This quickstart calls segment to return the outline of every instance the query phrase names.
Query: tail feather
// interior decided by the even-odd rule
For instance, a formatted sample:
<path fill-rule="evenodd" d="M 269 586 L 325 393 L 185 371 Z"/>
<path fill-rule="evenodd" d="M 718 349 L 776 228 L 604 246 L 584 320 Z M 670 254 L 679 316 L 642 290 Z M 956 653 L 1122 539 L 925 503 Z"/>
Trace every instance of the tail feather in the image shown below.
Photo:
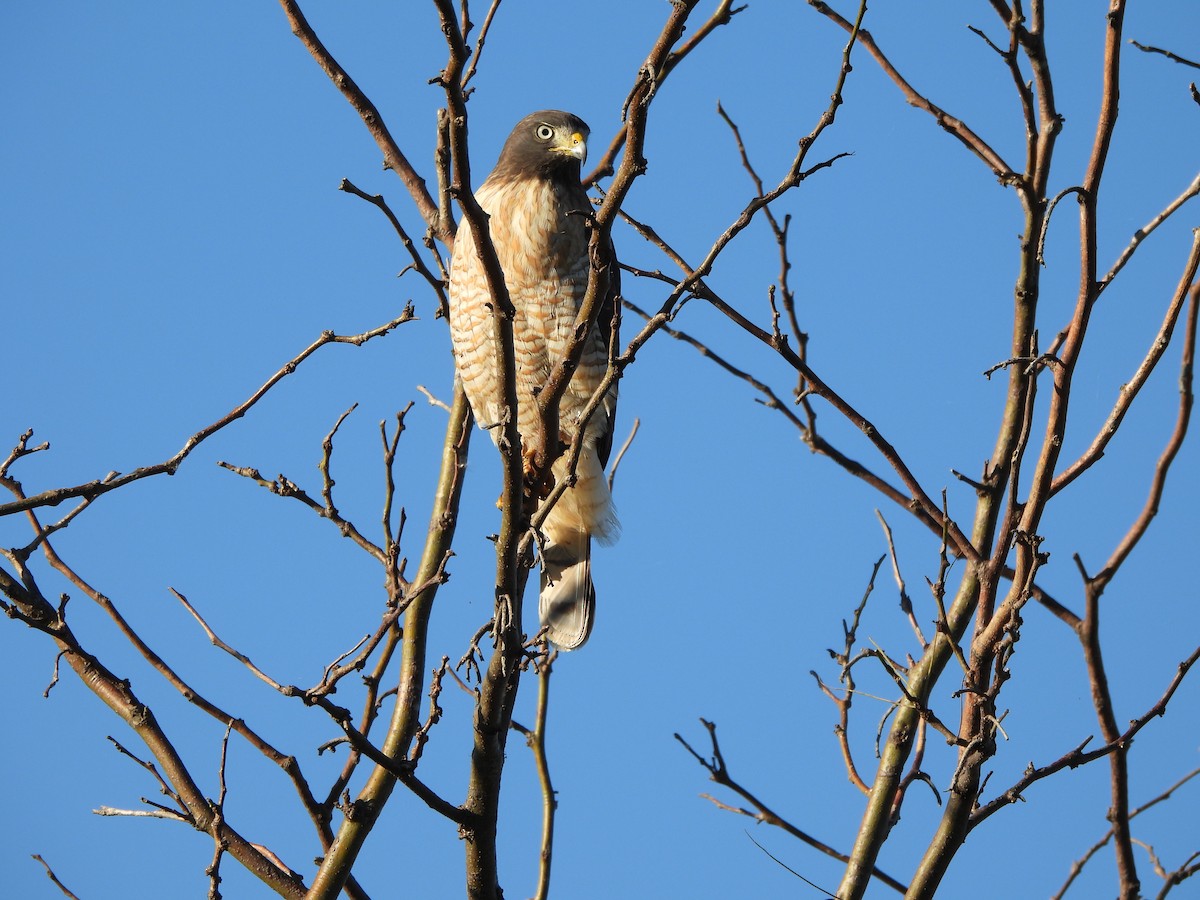
<path fill-rule="evenodd" d="M 590 569 L 590 537 L 586 531 L 575 530 L 562 534 L 554 534 L 544 547 L 539 604 L 540 621 L 547 627 L 547 638 L 562 650 L 573 650 L 583 645 L 589 637 L 593 626 L 595 606 L 595 592 Z"/>
<path fill-rule="evenodd" d="M 547 627 L 547 638 L 563 650 L 577 649 L 586 642 L 593 628 L 596 599 L 591 573 L 591 542 L 593 537 L 602 544 L 613 543 L 619 534 L 619 526 L 603 470 L 593 447 L 580 458 L 574 485 L 562 494 L 542 525 L 542 531 L 546 540 L 543 553 L 539 608 L 541 623 Z M 567 477 L 566 460 L 561 457 L 555 464 L 555 480 Z"/>

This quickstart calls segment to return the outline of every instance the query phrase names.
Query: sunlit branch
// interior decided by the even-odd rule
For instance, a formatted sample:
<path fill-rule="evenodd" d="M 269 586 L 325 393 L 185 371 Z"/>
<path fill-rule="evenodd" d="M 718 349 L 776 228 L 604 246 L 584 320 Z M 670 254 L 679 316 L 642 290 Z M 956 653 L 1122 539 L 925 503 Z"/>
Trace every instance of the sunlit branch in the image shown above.
<path fill-rule="evenodd" d="M 195 828 L 221 840 L 226 849 L 249 871 L 282 896 L 299 899 L 305 895 L 305 886 L 214 813 L 210 803 L 193 779 L 185 763 L 152 712 L 132 690 L 129 680 L 119 677 L 98 658 L 84 648 L 66 622 L 62 607 L 57 613 L 32 583 L 25 586 L 14 582 L 0 568 L 0 591 L 7 595 L 26 623 L 49 636 L 62 652 L 62 657 L 79 677 L 81 682 L 121 718 L 141 739 L 162 768 L 162 774 L 152 765 L 138 759 L 145 769 L 148 765 L 167 795 L 176 800 L 177 808 L 172 811 Z M 52 555 L 54 550 L 47 541 L 42 543 L 43 554 Z M 38 529 L 35 514 L 30 510 L 29 516 Z M 120 748 L 134 760 L 138 758 Z"/>
<path fill-rule="evenodd" d="M 1145 356 L 1130 380 L 1121 386 L 1117 402 L 1091 444 L 1081 456 L 1055 477 L 1050 487 L 1050 494 L 1057 493 L 1072 482 L 1102 457 L 1108 444 L 1117 432 L 1130 408 L 1169 346 L 1175 327 L 1192 283 L 1200 269 L 1200 231 L 1197 231 L 1180 280 L 1164 315 L 1163 321 Z M 1186 431 L 1186 416 L 1181 425 Z"/>
<path fill-rule="evenodd" d="M 1130 39 L 1129 43 L 1136 48 L 1145 52 L 1155 54 L 1159 54 L 1174 62 L 1187 66 L 1200 69 L 1200 63 L 1180 56 L 1168 50 L 1160 48 L 1154 46 L 1144 45 L 1135 40 Z"/>
<path fill-rule="evenodd" d="M 439 239 L 448 242 L 452 239 L 452 233 L 445 231 L 445 225 L 440 221 L 437 206 L 429 193 L 424 180 L 416 171 L 390 133 L 379 112 L 354 81 L 333 57 L 312 29 L 295 0 L 279 0 L 294 34 L 362 119 L 364 124 L 383 154 L 384 166 L 397 174 L 411 195 L 421 216 Z"/>
<path fill-rule="evenodd" d="M 438 307 L 441 314 L 445 315 L 448 308 L 445 292 L 444 280 L 431 271 L 405 228 L 380 194 L 370 195 L 360 189 L 344 177 L 339 186 L 340 190 L 365 200 L 378 208 L 385 216 L 401 241 L 412 262 L 410 267 L 422 277 L 438 297 Z"/>
<path fill-rule="evenodd" d="M 731 777 L 720 749 L 716 734 L 716 725 L 701 718 L 701 723 L 709 733 L 712 755 L 709 759 L 700 754 L 677 732 L 674 737 L 709 774 L 710 780 L 730 790 L 751 804 L 753 811 L 721 804 L 712 797 L 707 798 L 719 808 L 747 816 L 757 821 L 776 826 L 822 853 L 843 862 L 849 862 L 849 857 L 797 827 L 781 817 Z M 906 893 L 906 886 L 878 868 L 873 868 L 872 876 L 901 894 Z"/>
<path fill-rule="evenodd" d="M 940 126 L 960 141 L 989 168 L 1002 183 L 1010 183 L 1015 180 L 1016 174 L 1000 155 L 962 121 L 952 116 L 919 93 L 899 72 L 885 56 L 868 30 L 857 30 L 857 39 L 903 93 L 910 104 L 931 114 Z M 821 0 L 808 0 L 808 4 L 849 33 L 854 33 L 858 26 L 843 17 Z"/>
<path fill-rule="evenodd" d="M 359 346 L 374 338 L 387 334 L 402 324 L 417 319 L 412 306 L 408 305 L 398 317 L 379 327 L 357 335 L 339 335 L 327 330 L 315 341 L 286 363 L 244 402 L 216 421 L 192 435 L 175 455 L 160 463 L 142 467 L 125 474 L 111 473 L 103 478 L 75 486 L 47 491 L 0 505 L 0 517 L 44 506 L 55 506 L 69 499 L 80 497 L 91 500 L 138 480 L 163 474 L 173 475 L 189 454 L 204 441 L 244 415 L 253 407 L 281 380 L 294 372 L 298 366 L 323 346 L 336 343 L 347 343 Z"/>
<path fill-rule="evenodd" d="M 660 87 L 674 69 L 720 26 L 729 24 L 734 16 L 746 9 L 746 4 L 735 8 L 732 5 L 733 0 L 719 0 L 718 4 L 711 16 L 698 27 L 692 29 L 690 37 L 677 47 L 671 48 L 655 77 L 655 83 Z M 622 127 L 613 137 L 592 172 L 583 178 L 584 188 L 591 188 L 601 179 L 614 173 L 615 162 L 626 142 L 628 134 L 627 128 Z"/>
<path fill-rule="evenodd" d="M 231 715 L 207 699 L 181 678 L 160 655 L 150 648 L 119 611 L 113 601 L 86 581 L 60 557 L 49 542 L 44 542 L 43 552 L 49 564 L 82 591 L 108 615 L 125 638 L 162 677 L 186 699 L 203 712 L 233 729 L 267 759 L 282 769 L 292 783 L 303 805 L 313 822 L 323 843 L 327 846 L 332 839 L 327 816 L 323 814 L 295 757 L 280 751 L 270 744 L 240 718 Z M 219 835 L 224 829 L 225 822 L 221 821 L 212 826 L 212 833 Z M 35 514 L 31 511 L 27 514 L 36 526 Z"/>
<path fill-rule="evenodd" d="M 1105 276 L 1100 280 L 1099 287 L 1101 291 L 1109 285 L 1129 260 L 1144 240 L 1192 198 L 1200 194 L 1200 175 L 1198 175 L 1185 190 L 1145 225 L 1134 233 L 1130 243 L 1123 251 Z"/>
<path fill-rule="evenodd" d="M 32 854 L 32 858 L 44 867 L 46 875 L 51 881 L 68 900 L 79 900 L 79 898 L 64 885 L 59 879 L 49 865 L 40 854 Z"/>
<path fill-rule="evenodd" d="M 1071 865 L 1067 878 L 1063 884 L 1049 900 L 1062 900 L 1070 887 L 1082 872 L 1087 863 L 1102 849 L 1110 842 L 1113 836 L 1113 829 L 1110 827 L 1106 834 L 1091 847 L 1078 859 Z M 1157 796 L 1129 812 L 1130 820 L 1159 804 L 1170 799 L 1174 792 L 1200 774 L 1200 767 L 1185 775 Z"/>
<path fill-rule="evenodd" d="M 1149 722 L 1166 714 L 1170 701 L 1192 668 L 1200 658 L 1200 646 L 1178 664 L 1175 675 L 1158 701 L 1137 718 L 1131 721 L 1127 729 L 1110 742 L 1093 750 L 1084 749 L 1093 741 L 1092 737 L 1086 738 L 1078 745 L 1055 760 L 1043 766 L 1036 767 L 1030 764 L 1017 782 L 990 801 L 979 806 L 970 816 L 970 828 L 974 828 L 998 811 L 1006 806 L 1023 800 L 1025 791 L 1034 784 L 1065 769 L 1073 769 L 1105 757 L 1129 743 Z"/>

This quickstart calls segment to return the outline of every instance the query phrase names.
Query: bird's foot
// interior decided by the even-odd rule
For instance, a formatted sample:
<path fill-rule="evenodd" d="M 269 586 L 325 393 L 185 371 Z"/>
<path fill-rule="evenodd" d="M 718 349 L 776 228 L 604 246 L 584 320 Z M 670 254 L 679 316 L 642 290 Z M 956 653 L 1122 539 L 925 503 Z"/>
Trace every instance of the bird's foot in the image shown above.
<path fill-rule="evenodd" d="M 531 499 L 544 500 L 554 488 L 554 479 L 550 472 L 549 467 L 539 463 L 539 459 L 542 455 L 536 449 L 528 448 L 523 451 L 523 471 L 525 490 L 525 495 Z"/>

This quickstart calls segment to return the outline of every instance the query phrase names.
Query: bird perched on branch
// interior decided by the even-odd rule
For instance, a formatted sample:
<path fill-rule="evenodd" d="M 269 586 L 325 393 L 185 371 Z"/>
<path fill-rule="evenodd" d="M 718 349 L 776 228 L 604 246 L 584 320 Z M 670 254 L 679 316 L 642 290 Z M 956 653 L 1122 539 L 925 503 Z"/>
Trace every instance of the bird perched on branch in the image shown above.
<path fill-rule="evenodd" d="M 602 385 L 616 323 L 618 272 L 612 246 L 604 240 L 597 256 L 597 293 L 591 317 L 583 319 L 589 276 L 590 203 L 581 183 L 581 165 L 586 157 L 587 124 L 567 112 L 547 110 L 523 118 L 508 137 L 493 171 L 474 194 L 488 218 L 488 228 L 514 311 L 512 322 L 518 423 L 527 485 L 550 467 L 550 481 L 529 500 L 540 505 L 551 483 L 561 483 L 571 476 L 568 448 L 578 438 L 582 413 Z M 595 593 L 591 575 L 591 540 L 609 543 L 617 538 L 618 525 L 603 470 L 610 452 L 617 393 L 615 380 L 584 425 L 574 483 L 560 495 L 542 524 L 542 565 L 539 613 L 550 640 L 562 649 L 576 649 L 588 639 L 593 625 Z M 456 369 L 478 423 L 499 443 L 505 416 L 494 302 L 470 223 L 464 219 L 454 242 L 449 285 L 449 314 Z M 569 352 L 576 334 L 584 335 L 576 367 L 562 391 L 556 424 L 538 408 L 554 391 L 544 391 L 554 370 Z M 557 440 L 547 440 L 547 426 L 558 429 Z"/>

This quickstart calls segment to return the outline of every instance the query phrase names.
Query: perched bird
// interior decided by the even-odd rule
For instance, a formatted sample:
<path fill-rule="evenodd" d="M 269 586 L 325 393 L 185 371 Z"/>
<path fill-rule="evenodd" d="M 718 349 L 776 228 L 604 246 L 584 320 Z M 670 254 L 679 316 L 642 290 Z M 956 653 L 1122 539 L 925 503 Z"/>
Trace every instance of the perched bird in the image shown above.
<path fill-rule="evenodd" d="M 545 443 L 535 398 L 570 345 L 588 285 L 590 201 L 581 185 L 581 165 L 586 157 L 587 124 L 567 112 L 549 110 L 532 113 L 518 123 L 506 141 L 494 169 L 474 194 L 488 217 L 488 226 L 515 314 L 513 325 L 518 428 L 526 451 Z M 574 484 L 559 497 L 541 527 L 543 538 L 539 613 L 550 640 L 562 649 L 576 649 L 588 639 L 593 625 L 595 593 L 590 570 L 591 538 L 606 544 L 616 539 L 619 527 L 603 470 L 609 456 L 617 392 L 615 382 L 587 423 Z M 455 240 L 450 270 L 449 315 L 456 368 L 477 421 L 499 442 L 503 406 L 492 298 L 469 222 L 463 220 Z M 619 275 L 611 246 L 601 255 L 609 286 L 588 334 L 581 359 L 562 396 L 559 418 L 561 447 L 565 449 L 578 434 L 580 415 L 604 379 L 613 327 Z M 551 475 L 557 484 L 570 475 L 565 452 L 552 462 Z"/>

